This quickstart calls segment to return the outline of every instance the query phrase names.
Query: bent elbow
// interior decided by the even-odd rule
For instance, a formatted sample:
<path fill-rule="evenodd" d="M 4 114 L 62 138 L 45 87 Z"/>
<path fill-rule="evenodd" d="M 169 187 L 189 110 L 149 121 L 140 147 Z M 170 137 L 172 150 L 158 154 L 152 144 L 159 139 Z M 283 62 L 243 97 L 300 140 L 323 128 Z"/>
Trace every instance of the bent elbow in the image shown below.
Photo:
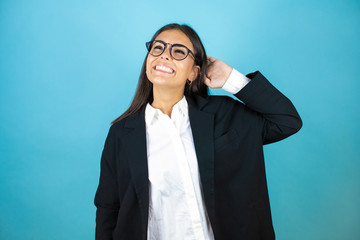
<path fill-rule="evenodd" d="M 297 132 L 302 128 L 303 124 L 302 120 L 299 116 L 294 123 L 294 130 L 293 134 Z"/>

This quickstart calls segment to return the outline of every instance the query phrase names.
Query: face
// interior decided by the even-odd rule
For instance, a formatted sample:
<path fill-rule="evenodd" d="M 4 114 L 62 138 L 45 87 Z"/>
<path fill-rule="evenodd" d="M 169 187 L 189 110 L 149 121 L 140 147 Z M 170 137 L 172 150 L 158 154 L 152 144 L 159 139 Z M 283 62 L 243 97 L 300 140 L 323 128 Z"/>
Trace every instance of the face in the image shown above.
<path fill-rule="evenodd" d="M 183 91 L 187 80 L 194 81 L 201 67 L 194 65 L 194 57 L 190 54 L 183 60 L 179 61 L 172 58 L 170 54 L 170 45 L 167 45 L 166 49 L 160 56 L 156 57 L 149 54 L 146 61 L 146 73 L 149 80 L 153 83 L 153 87 L 164 87 L 174 89 L 178 89 Z M 161 40 L 164 42 L 172 44 L 181 44 L 185 46 L 194 52 L 193 46 L 190 40 L 182 31 L 178 30 L 168 30 L 159 34 L 155 40 Z"/>

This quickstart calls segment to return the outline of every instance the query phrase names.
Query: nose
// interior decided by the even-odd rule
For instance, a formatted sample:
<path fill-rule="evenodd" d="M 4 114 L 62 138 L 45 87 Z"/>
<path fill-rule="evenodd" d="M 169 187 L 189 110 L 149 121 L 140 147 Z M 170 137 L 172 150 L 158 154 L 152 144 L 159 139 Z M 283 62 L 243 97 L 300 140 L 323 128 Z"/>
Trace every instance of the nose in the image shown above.
<path fill-rule="evenodd" d="M 171 59 L 171 54 L 170 52 L 171 46 L 168 42 L 166 45 L 166 47 L 164 51 L 161 55 L 161 58 L 165 58 L 167 60 Z"/>

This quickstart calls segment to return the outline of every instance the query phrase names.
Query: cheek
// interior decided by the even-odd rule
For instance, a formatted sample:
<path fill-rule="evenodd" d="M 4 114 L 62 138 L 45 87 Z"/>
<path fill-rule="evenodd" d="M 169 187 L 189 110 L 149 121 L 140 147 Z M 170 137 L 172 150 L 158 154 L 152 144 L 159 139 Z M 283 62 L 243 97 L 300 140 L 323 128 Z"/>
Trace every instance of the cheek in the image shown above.
<path fill-rule="evenodd" d="M 147 57 L 146 62 L 146 71 L 147 73 L 150 68 L 151 70 L 151 62 L 149 58 L 150 57 Z"/>
<path fill-rule="evenodd" d="M 151 79 L 153 74 L 153 70 L 151 66 L 152 64 L 153 58 L 152 60 L 149 56 L 146 61 L 146 72 L 145 70 L 146 75 L 149 80 Z"/>
<path fill-rule="evenodd" d="M 185 64 L 181 66 L 181 74 L 184 78 L 188 78 L 190 75 L 192 67 L 192 66 L 193 65 Z"/>

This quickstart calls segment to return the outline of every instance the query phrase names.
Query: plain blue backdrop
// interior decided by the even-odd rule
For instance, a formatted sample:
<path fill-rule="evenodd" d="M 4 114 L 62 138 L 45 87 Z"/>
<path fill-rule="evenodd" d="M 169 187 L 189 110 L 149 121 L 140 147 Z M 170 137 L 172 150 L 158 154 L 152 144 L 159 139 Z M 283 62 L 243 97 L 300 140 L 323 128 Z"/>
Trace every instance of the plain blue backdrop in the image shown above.
<path fill-rule="evenodd" d="M 244 74 L 259 70 L 281 91 L 293 101 L 305 123 L 299 133 L 283 141 L 265 147 L 266 167 L 275 232 L 278 240 L 353 240 L 360 239 L 360 126 L 359 100 L 360 52 L 360 4 L 359 0 L 317 1 L 256 0 L 248 1 L 175 1 L 65 0 L 0 0 L 0 236 L 1 240 L 26 240 L 94 239 L 95 209 L 93 201 L 99 178 L 100 156 L 110 123 L 128 107 L 135 90 L 142 63 L 146 54 L 145 43 L 159 27 L 171 22 L 186 23 L 193 27 L 201 37 L 208 54 L 226 62 Z M 221 90 L 215 90 L 213 94 L 227 94 Z"/>

